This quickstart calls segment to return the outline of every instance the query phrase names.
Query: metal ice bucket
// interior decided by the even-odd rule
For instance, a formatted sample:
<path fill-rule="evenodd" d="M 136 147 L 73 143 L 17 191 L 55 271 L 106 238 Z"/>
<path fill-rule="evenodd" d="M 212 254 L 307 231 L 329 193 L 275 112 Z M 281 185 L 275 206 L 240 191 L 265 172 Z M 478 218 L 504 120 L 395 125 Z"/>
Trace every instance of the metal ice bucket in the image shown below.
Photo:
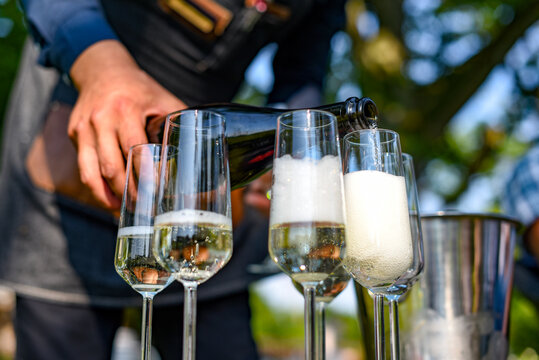
<path fill-rule="evenodd" d="M 419 280 L 399 303 L 401 359 L 426 360 L 506 360 L 508 352 L 508 323 L 514 263 L 513 252 L 519 223 L 512 219 L 501 215 L 440 212 L 432 215 L 422 216 L 425 266 Z M 372 300 L 366 290 L 357 286 L 359 315 L 367 359 L 373 358 L 373 337 Z M 389 341 L 386 311 L 386 348 Z"/>
<path fill-rule="evenodd" d="M 519 223 L 512 219 L 504 216 L 487 214 L 470 214 L 446 212 L 440 212 L 432 215 L 422 216 L 422 227 L 424 243 L 425 266 L 419 282 L 415 285 L 407 300 L 416 304 L 403 304 L 401 312 L 402 320 L 401 333 L 403 358 L 409 359 L 440 360 L 458 359 L 465 360 L 506 359 L 508 354 L 508 323 L 514 264 L 513 252 Z"/>

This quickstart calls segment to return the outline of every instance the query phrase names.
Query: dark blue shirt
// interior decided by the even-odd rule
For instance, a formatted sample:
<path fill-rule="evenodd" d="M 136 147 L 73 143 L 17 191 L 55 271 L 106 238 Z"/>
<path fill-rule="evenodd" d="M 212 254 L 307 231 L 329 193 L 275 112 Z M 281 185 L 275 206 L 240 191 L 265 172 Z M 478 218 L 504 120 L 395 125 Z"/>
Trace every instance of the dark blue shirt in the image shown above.
<path fill-rule="evenodd" d="M 117 36 L 105 18 L 100 2 L 96 0 L 21 0 L 22 5 L 28 22 L 30 32 L 42 49 L 39 59 L 41 64 L 59 69 L 64 73 L 68 73 L 74 61 L 86 48 L 99 41 L 109 39 L 117 39 Z"/>

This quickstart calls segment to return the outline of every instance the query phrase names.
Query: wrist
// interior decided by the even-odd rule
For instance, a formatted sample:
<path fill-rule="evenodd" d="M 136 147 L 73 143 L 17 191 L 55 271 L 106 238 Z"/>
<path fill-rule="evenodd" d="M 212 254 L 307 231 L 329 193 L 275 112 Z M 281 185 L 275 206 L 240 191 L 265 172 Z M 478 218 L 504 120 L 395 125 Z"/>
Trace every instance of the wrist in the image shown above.
<path fill-rule="evenodd" d="M 140 70 L 134 59 L 122 43 L 116 40 L 103 40 L 92 45 L 83 51 L 75 60 L 70 70 L 70 76 L 77 89 L 83 88 L 86 84 L 103 76 L 115 75 L 119 72 L 123 72 L 133 70 Z"/>

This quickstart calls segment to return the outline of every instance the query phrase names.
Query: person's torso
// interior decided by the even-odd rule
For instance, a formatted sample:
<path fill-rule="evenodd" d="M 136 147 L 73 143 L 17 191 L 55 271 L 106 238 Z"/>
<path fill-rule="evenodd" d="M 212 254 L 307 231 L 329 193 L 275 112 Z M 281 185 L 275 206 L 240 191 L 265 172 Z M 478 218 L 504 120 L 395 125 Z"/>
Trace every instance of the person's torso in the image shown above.
<path fill-rule="evenodd" d="M 260 49 L 268 43 L 276 41 L 293 29 L 308 12 L 314 0 L 282 0 L 278 1 L 260 0 L 108 0 L 102 2 L 107 19 L 142 68 L 182 100 L 190 106 L 213 102 L 230 101 L 242 83 L 244 72 Z"/>

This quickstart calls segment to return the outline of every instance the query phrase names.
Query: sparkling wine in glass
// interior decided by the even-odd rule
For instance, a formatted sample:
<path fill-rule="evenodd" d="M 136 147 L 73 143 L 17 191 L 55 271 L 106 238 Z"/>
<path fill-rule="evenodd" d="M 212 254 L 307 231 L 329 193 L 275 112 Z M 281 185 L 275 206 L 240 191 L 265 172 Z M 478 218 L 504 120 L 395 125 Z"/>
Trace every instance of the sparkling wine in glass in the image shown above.
<path fill-rule="evenodd" d="M 154 296 L 173 281 L 172 275 L 159 264 L 153 254 L 153 223 L 155 208 L 156 191 L 158 187 L 158 173 L 162 146 L 154 144 L 142 144 L 133 146 L 129 151 L 128 155 L 126 173 L 126 183 L 123 196 L 115 254 L 115 268 L 117 272 L 132 288 L 143 296 L 143 314 L 142 318 L 141 359 L 150 359 L 151 343 L 152 308 Z"/>
<path fill-rule="evenodd" d="M 408 203 L 411 230 L 414 241 L 412 241 L 414 256 L 413 261 L 407 270 L 393 285 L 386 289 L 384 294 L 385 298 L 388 302 L 389 308 L 390 332 L 391 359 L 396 360 L 400 359 L 399 323 L 398 314 L 398 304 L 399 300 L 412 286 L 418 279 L 424 265 L 423 243 L 419 207 L 418 195 L 412 156 L 404 152 L 402 156 Z"/>
<path fill-rule="evenodd" d="M 225 140 L 225 125 L 223 116 L 210 111 L 194 110 L 186 110 L 168 115 L 163 143 L 163 152 L 167 157 L 161 168 L 157 213 L 154 226 L 155 232 L 154 252 L 159 261 L 184 287 L 184 307 L 183 360 L 195 360 L 196 320 L 196 297 L 198 285 L 208 280 L 226 265 L 232 254 L 232 227 L 227 148 Z"/>
<path fill-rule="evenodd" d="M 270 255 L 279 268 L 303 287 L 305 303 L 305 347 L 306 359 L 311 360 L 317 358 L 316 337 L 321 334 L 316 329 L 315 292 L 319 283 L 326 280 L 341 263 L 341 256 L 344 249 L 345 224 L 342 171 L 338 134 L 334 115 L 320 110 L 299 110 L 285 113 L 278 118 L 271 196 L 269 250 Z"/>
<path fill-rule="evenodd" d="M 383 359 L 384 340 L 383 335 L 383 302 L 385 290 L 394 284 L 410 267 L 414 261 L 413 240 L 411 234 L 406 187 L 402 163 L 400 143 L 398 134 L 392 131 L 383 129 L 359 130 L 348 134 L 344 138 L 344 177 L 347 221 L 346 234 L 346 253 L 343 264 L 357 282 L 372 292 L 375 297 L 375 359 Z"/>

